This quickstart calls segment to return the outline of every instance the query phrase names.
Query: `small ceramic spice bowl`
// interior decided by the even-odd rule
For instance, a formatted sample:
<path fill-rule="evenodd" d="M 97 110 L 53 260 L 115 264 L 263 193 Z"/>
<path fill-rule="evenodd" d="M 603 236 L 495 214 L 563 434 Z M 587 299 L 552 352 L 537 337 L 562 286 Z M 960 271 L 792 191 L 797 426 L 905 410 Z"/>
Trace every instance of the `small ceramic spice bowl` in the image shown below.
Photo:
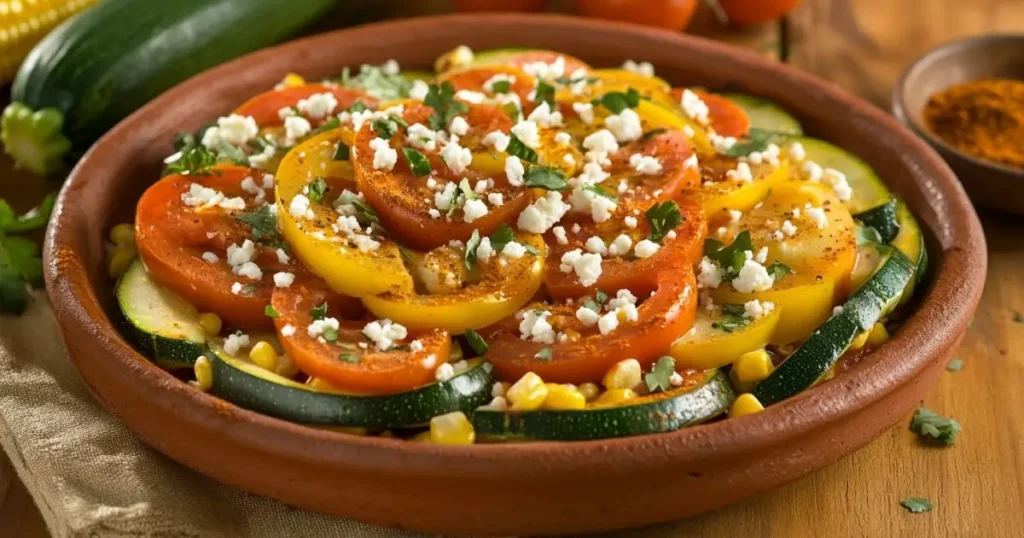
<path fill-rule="evenodd" d="M 996 34 L 970 38 L 946 44 L 925 54 L 909 66 L 895 85 L 892 98 L 892 108 L 895 115 L 934 147 L 952 168 L 974 202 L 991 208 L 1019 214 L 1024 213 L 1024 169 L 1009 166 L 981 159 L 957 149 L 929 131 L 924 120 L 924 109 L 931 96 L 951 86 L 983 78 L 999 78 L 1024 80 L 1024 34 Z"/>

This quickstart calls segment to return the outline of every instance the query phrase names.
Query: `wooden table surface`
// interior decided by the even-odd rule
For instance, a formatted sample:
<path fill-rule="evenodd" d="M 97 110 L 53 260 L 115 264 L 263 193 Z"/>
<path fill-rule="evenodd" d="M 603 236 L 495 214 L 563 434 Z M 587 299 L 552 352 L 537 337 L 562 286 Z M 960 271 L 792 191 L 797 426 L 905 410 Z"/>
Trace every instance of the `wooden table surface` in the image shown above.
<path fill-rule="evenodd" d="M 910 416 L 864 449 L 818 473 L 740 503 L 686 521 L 664 524 L 615 535 L 619 536 L 662 537 L 686 535 L 772 537 L 808 536 L 935 537 L 943 536 L 1024 537 L 1024 324 L 1014 320 L 1024 309 L 1024 228 L 1021 219 L 980 211 L 989 245 L 989 276 L 979 310 L 956 356 L 965 362 L 962 371 L 945 373 L 923 402 L 928 408 L 957 418 L 964 430 L 952 448 L 924 446 L 908 428 Z M 907 62 L 934 45 L 958 36 L 996 31 L 1024 31 L 1024 2 L 1013 0 L 978 0 L 966 4 L 958 0 L 807 0 L 791 15 L 786 33 L 790 61 L 886 107 L 890 85 Z M 0 453 L 0 536 L 32 538 L 49 536 L 32 499 Z M 722 30 L 703 17 L 693 31 L 757 47 L 772 56 L 779 50 L 780 34 L 776 26 L 744 31 Z M 11 170 L 10 160 L 0 156 L 0 196 L 26 208 L 49 187 Z M 910 514 L 898 502 L 908 496 L 927 497 L 937 506 L 931 513 Z"/>

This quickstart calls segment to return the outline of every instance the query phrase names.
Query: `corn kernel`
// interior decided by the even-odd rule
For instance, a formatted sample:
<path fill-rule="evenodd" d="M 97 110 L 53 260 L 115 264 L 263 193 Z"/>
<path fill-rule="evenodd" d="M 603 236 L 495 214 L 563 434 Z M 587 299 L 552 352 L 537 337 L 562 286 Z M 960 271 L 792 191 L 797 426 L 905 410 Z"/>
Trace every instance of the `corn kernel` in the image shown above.
<path fill-rule="evenodd" d="M 864 346 L 868 339 L 870 332 L 870 330 L 864 331 L 857 334 L 852 341 L 850 346 L 850 350 L 856 350 L 860 349 Z"/>
<path fill-rule="evenodd" d="M 418 433 L 410 439 L 414 442 L 424 443 L 428 444 L 432 443 L 431 435 L 431 431 L 428 430 Z"/>
<path fill-rule="evenodd" d="M 539 375 L 532 372 L 528 372 L 519 380 L 506 390 L 506 398 L 510 404 L 510 409 L 514 411 L 531 411 L 540 408 L 548 394 L 548 389 Z"/>
<path fill-rule="evenodd" d="M 110 231 L 110 238 L 113 243 L 118 246 L 134 246 L 135 242 L 135 234 L 133 224 L 123 223 L 114 226 Z"/>
<path fill-rule="evenodd" d="M 296 87 L 305 85 L 306 81 L 302 76 L 295 73 L 288 73 L 281 82 L 286 87 Z"/>
<path fill-rule="evenodd" d="M 754 395 L 750 393 L 743 393 L 734 402 L 728 414 L 728 418 L 735 418 L 760 412 L 764 410 L 764 407 Z"/>
<path fill-rule="evenodd" d="M 456 411 L 432 418 L 430 422 L 430 439 L 432 443 L 444 445 L 465 445 L 472 444 L 475 439 L 475 432 L 472 425 L 465 415 L 460 411 Z"/>
<path fill-rule="evenodd" d="M 881 323 L 875 323 L 867 337 L 867 344 L 872 347 L 876 347 L 880 346 L 889 340 L 890 336 L 884 325 Z"/>
<path fill-rule="evenodd" d="M 250 350 L 249 357 L 252 362 L 264 369 L 272 372 L 276 369 L 278 358 L 276 350 L 267 341 L 258 341 Z"/>
<path fill-rule="evenodd" d="M 202 328 L 208 335 L 215 336 L 221 333 L 222 327 L 222 320 L 216 313 L 203 313 L 198 315 L 198 322 Z"/>
<path fill-rule="evenodd" d="M 769 376 L 774 370 L 774 366 L 768 353 L 763 349 L 749 352 L 742 355 L 734 362 L 730 373 L 730 377 L 735 385 L 739 390 L 746 391 L 752 390 L 755 385 Z"/>
<path fill-rule="evenodd" d="M 632 399 L 636 397 L 636 393 L 632 389 L 626 388 L 617 388 L 613 389 L 610 389 L 600 395 L 592 404 L 595 407 L 605 407 L 617 405 Z"/>
<path fill-rule="evenodd" d="M 195 386 L 204 392 L 209 390 L 212 386 L 213 382 L 213 372 L 212 363 L 204 356 L 199 356 L 194 364 L 194 373 L 196 378 L 196 382 Z"/>
<path fill-rule="evenodd" d="M 606 389 L 610 389 L 624 388 L 631 389 L 637 386 L 641 382 L 642 374 L 642 369 L 640 364 L 636 359 L 630 358 L 619 362 L 609 369 L 602 381 Z"/>
<path fill-rule="evenodd" d="M 128 248 L 119 246 L 114 248 L 110 257 L 108 267 L 108 274 L 113 279 L 117 279 L 126 272 L 136 256 L 136 251 L 132 248 Z"/>
<path fill-rule="evenodd" d="M 579 390 L 584 397 L 588 402 L 592 401 L 598 397 L 600 392 L 599 387 L 595 384 L 590 382 L 586 382 L 579 385 Z"/>
<path fill-rule="evenodd" d="M 554 383 L 546 383 L 548 393 L 543 403 L 542 409 L 551 410 L 575 410 L 584 409 L 586 404 L 586 400 L 579 390 L 572 386 Z"/>

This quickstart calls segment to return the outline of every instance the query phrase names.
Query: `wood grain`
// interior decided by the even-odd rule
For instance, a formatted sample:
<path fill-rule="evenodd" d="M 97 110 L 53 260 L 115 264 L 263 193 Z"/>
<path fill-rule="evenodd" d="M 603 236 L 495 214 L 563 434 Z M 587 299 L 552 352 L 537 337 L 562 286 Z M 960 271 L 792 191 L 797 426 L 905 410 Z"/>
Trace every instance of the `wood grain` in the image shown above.
<path fill-rule="evenodd" d="M 965 362 L 962 372 L 947 372 L 923 403 L 931 409 L 957 418 L 964 428 L 954 447 L 936 448 L 921 444 L 908 427 L 911 417 L 857 453 L 814 475 L 751 499 L 693 519 L 608 535 L 625 537 L 716 536 L 782 537 L 799 536 L 941 536 L 1024 537 L 1024 324 L 1014 322 L 1015 313 L 1024 311 L 1024 227 L 1018 219 L 982 214 L 989 245 L 989 278 L 978 313 L 957 354 Z M 1024 31 L 1024 3 L 1016 0 L 927 0 L 806 0 L 789 19 L 790 62 L 838 84 L 885 107 L 891 83 L 908 62 L 936 44 L 961 36 L 990 32 Z M 48 537 L 45 526 L 23 485 L 13 477 L 9 462 L 0 457 L 0 536 Z M 776 55 L 780 28 L 774 25 L 750 30 L 724 30 L 704 15 L 696 20 L 693 33 L 715 36 Z M 10 160 L 0 157 L 0 198 L 14 198 L 23 210 L 53 187 L 12 172 Z M 898 504 L 908 495 L 930 498 L 937 508 L 926 514 L 910 514 Z M 440 11 L 442 2 L 427 2 L 424 11 Z M 403 16 L 417 14 L 417 10 L 402 9 Z M 566 2 L 558 1 L 558 10 L 565 10 Z"/>

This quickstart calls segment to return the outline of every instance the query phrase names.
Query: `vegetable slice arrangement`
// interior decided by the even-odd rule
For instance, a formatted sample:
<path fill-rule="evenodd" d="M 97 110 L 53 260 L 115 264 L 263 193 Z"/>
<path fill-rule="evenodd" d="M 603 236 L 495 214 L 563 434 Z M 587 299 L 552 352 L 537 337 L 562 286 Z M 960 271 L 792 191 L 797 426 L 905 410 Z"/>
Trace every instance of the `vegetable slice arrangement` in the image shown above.
<path fill-rule="evenodd" d="M 134 239 L 115 227 L 117 294 L 128 334 L 151 360 L 169 369 L 193 370 L 192 385 L 242 407 L 311 426 L 441 444 L 590 439 L 661 433 L 716 419 L 750 415 L 821 382 L 887 341 L 902 308 L 922 281 L 927 258 L 921 229 L 904 205 L 864 161 L 833 144 L 805 136 L 799 122 L 775 104 L 757 97 L 670 86 L 646 62 L 626 62 L 621 69 L 597 69 L 553 50 L 503 49 L 477 53 L 462 46 L 437 60 L 437 73 L 402 72 L 395 60 L 313 83 L 295 74 L 199 131 L 175 136 L 176 153 L 166 159 L 165 175 L 144 194 L 138 205 Z"/>

